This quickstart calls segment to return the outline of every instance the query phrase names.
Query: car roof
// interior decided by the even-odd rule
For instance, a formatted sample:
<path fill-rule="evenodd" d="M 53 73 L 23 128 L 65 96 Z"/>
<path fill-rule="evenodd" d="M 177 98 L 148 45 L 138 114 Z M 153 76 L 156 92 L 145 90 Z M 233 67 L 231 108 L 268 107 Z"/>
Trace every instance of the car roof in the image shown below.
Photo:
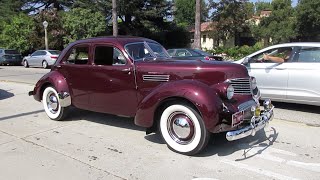
<path fill-rule="evenodd" d="M 141 37 L 129 36 L 106 36 L 104 37 L 100 37 L 90 38 L 76 41 L 73 43 L 84 43 L 89 42 L 106 42 L 104 41 L 111 42 L 109 41 L 114 42 L 123 45 L 130 43 L 138 42 L 142 42 L 145 41 L 150 42 L 157 43 L 156 41 L 146 38 Z"/>

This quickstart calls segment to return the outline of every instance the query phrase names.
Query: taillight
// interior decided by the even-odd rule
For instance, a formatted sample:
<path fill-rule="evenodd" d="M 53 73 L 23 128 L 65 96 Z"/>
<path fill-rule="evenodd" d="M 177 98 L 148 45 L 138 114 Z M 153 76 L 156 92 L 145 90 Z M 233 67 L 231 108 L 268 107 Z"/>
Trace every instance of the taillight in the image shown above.
<path fill-rule="evenodd" d="M 59 58 L 56 56 L 50 56 L 50 58 L 55 59 Z"/>

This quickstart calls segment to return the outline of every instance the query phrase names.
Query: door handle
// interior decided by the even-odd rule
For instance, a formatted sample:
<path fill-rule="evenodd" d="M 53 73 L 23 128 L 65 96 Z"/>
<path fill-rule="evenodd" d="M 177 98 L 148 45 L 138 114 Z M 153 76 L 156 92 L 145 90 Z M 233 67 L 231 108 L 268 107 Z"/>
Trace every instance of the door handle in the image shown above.
<path fill-rule="evenodd" d="M 131 68 L 124 68 L 126 69 L 122 69 L 121 71 L 130 75 L 131 73 Z"/>
<path fill-rule="evenodd" d="M 285 70 L 286 68 L 277 67 L 274 69 L 281 70 Z"/>

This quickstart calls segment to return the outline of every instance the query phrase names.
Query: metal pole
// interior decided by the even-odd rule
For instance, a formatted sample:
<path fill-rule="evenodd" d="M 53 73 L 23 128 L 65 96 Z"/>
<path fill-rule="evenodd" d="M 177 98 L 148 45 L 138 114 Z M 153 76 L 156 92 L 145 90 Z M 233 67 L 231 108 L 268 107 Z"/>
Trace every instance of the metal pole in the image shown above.
<path fill-rule="evenodd" d="M 45 28 L 45 49 L 48 50 L 48 43 L 47 32 L 47 28 Z"/>

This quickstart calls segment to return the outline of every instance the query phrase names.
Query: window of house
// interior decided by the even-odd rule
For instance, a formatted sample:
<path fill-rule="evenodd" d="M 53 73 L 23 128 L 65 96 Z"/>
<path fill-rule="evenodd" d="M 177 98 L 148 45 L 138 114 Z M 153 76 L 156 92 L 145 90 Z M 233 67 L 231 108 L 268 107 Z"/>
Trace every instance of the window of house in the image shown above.
<path fill-rule="evenodd" d="M 203 35 L 203 42 L 206 42 L 207 36 L 205 35 Z"/>
<path fill-rule="evenodd" d="M 66 61 L 66 63 L 71 64 L 87 64 L 89 59 L 89 47 L 87 46 L 82 46 L 80 47 L 76 47 L 72 48 Z"/>

